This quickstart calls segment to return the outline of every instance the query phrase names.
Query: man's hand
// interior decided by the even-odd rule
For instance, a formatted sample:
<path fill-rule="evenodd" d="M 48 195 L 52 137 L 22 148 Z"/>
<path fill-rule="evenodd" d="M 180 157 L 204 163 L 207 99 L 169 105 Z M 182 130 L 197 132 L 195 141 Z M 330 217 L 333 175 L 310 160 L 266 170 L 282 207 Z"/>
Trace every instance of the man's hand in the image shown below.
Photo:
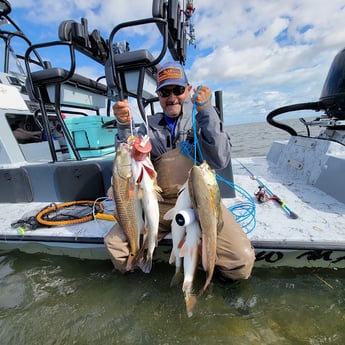
<path fill-rule="evenodd" d="M 194 94 L 192 98 L 194 104 L 195 103 L 196 105 L 196 109 L 198 112 L 211 104 L 212 94 L 211 89 L 206 86 L 200 86 L 196 88 L 194 88 Z"/>
<path fill-rule="evenodd" d="M 42 141 L 42 132 L 40 131 L 28 131 L 23 129 L 19 127 L 13 131 L 13 133 L 16 139 L 21 143 L 39 142 Z"/>
<path fill-rule="evenodd" d="M 130 107 L 127 99 L 126 99 L 122 101 L 117 101 L 113 106 L 113 111 L 116 118 L 119 123 L 126 124 L 130 124 L 132 117 L 131 118 Z"/>

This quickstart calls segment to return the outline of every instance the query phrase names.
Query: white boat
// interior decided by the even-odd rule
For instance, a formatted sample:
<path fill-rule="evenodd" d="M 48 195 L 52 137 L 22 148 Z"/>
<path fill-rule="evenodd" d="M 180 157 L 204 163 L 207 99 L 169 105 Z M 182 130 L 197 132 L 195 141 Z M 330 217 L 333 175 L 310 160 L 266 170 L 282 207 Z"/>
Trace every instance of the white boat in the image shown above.
<path fill-rule="evenodd" d="M 10 17 L 11 7 L 8 1 L 0 0 L 0 36 L 3 41 L 4 70 L 0 74 L 0 251 L 5 252 L 17 250 L 29 253 L 44 253 L 69 256 L 84 259 L 110 260 L 102 240 L 114 223 L 112 216 L 114 203 L 105 197 L 110 184 L 114 152 L 113 142 L 116 129 L 111 117 L 98 115 L 103 107 L 110 116 L 110 102 L 117 97 L 129 96 L 136 99 L 144 119 L 145 107 L 155 101 L 155 68 L 169 49 L 173 58 L 182 62 L 186 59 L 188 16 L 181 13 L 178 1 L 153 0 L 152 18 L 123 23 L 115 27 L 105 41 L 96 29 L 89 34 L 86 18 L 79 23 L 69 20 L 60 24 L 58 41 L 32 45 L 30 41 Z M 270 113 L 267 118 L 270 123 L 290 133 L 290 141 L 273 142 L 267 157 L 245 157 L 233 160 L 229 166 L 218 173 L 224 203 L 235 211 L 256 250 L 256 266 L 267 267 L 283 266 L 345 268 L 345 187 L 342 177 L 345 167 L 345 113 L 343 109 L 345 96 L 343 85 L 345 59 L 343 50 L 334 60 L 319 101 L 280 108 Z M 155 57 L 145 50 L 130 51 L 114 43 L 119 30 L 133 26 L 154 24 L 162 35 L 162 51 Z M 304 124 L 307 132 L 311 127 L 320 129 L 317 135 L 302 135 L 275 118 L 280 114 L 309 108 L 323 114 Z M 106 83 L 75 74 L 75 52 L 84 55 L 104 67 Z M 40 50 L 55 48 L 67 50 L 70 61 L 70 68 L 56 67 L 41 59 Z M 56 210 L 70 210 L 67 206 L 84 200 L 82 210 L 88 211 L 87 221 L 70 220 L 53 220 Z M 16 127 L 42 133 L 44 140 L 26 143 L 16 139 L 14 132 Z M 156 260 L 167 257 L 171 239 L 163 239 L 156 252 Z M 15 54 L 13 48 L 15 39 L 26 44 L 25 54 Z M 15 65 L 24 67 L 15 73 L 11 68 L 11 58 Z M 216 106 L 221 110 L 221 98 L 219 93 Z M 77 218 L 84 218 L 78 211 Z M 120 52 L 113 48 L 123 48 Z"/>

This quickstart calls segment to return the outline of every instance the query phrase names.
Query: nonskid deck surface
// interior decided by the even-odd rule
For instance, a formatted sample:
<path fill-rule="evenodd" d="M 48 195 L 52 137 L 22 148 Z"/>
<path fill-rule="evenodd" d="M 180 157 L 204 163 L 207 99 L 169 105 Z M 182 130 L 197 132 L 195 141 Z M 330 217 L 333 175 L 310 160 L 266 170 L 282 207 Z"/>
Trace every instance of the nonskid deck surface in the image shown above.
<path fill-rule="evenodd" d="M 271 200 L 261 203 L 256 202 L 256 227 L 247 235 L 254 243 L 275 245 L 275 248 L 316 248 L 345 249 L 345 205 L 317 188 L 289 176 L 277 166 L 269 165 L 265 157 L 254 157 L 237 159 L 233 160 L 234 182 L 243 188 L 254 197 L 254 193 L 258 191 L 258 182 L 252 178 L 244 166 L 269 187 L 271 191 L 284 201 L 289 208 L 298 215 L 298 219 L 292 219 L 275 200 Z M 236 198 L 224 200 L 227 206 L 242 201 L 238 192 Z"/>
<path fill-rule="evenodd" d="M 114 222 L 108 220 L 96 219 L 86 222 L 75 224 L 59 226 L 43 227 L 39 227 L 34 230 L 24 230 L 18 227 L 11 226 L 11 224 L 36 214 L 49 205 L 46 203 L 38 203 L 30 203 L 2 204 L 2 211 L 0 215 L 0 225 L 1 223 L 0 235 L 3 239 L 10 236 L 17 236 L 22 237 L 22 240 L 28 239 L 32 240 L 36 238 L 51 238 L 51 240 L 56 241 L 60 238 L 69 238 L 74 239 L 76 243 L 86 238 L 91 242 L 95 239 L 95 243 L 100 241 L 98 239 L 103 238 L 114 224 Z M 112 214 L 114 209 L 114 203 L 108 200 L 106 203 L 106 211 L 108 214 Z"/>

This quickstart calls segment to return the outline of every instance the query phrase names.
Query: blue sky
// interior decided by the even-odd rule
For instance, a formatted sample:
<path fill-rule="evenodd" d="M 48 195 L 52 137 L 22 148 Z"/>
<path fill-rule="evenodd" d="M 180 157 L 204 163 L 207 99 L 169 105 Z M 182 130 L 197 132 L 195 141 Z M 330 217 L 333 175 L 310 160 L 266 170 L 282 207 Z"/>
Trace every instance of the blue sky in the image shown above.
<path fill-rule="evenodd" d="M 225 125 L 265 121 L 266 116 L 271 110 L 284 105 L 318 100 L 330 65 L 336 53 L 345 47 L 345 0 L 284 0 L 194 0 L 195 13 L 192 19 L 196 34 L 196 47 L 189 46 L 186 67 L 189 80 L 194 86 L 205 84 L 216 90 L 223 90 L 224 116 Z M 71 19 L 78 21 L 83 17 L 88 19 L 89 31 L 98 28 L 106 39 L 114 26 L 124 21 L 145 18 L 151 16 L 152 0 L 12 0 L 12 16 L 19 24 L 33 43 L 38 43 L 57 39 L 58 26 L 61 21 Z M 127 36 L 131 49 L 144 48 L 157 52 L 157 33 L 151 27 L 134 30 Z M 81 61 L 77 71 L 94 78 L 105 73 L 99 66 L 86 59 Z M 291 116 L 300 117 L 302 113 L 297 113 Z"/>

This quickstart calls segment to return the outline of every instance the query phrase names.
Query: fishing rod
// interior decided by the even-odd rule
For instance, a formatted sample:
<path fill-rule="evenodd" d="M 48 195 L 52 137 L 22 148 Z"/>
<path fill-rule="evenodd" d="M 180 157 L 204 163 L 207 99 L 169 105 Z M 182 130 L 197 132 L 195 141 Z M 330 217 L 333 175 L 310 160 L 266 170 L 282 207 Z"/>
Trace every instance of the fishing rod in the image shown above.
<path fill-rule="evenodd" d="M 274 193 L 273 193 L 271 189 L 266 185 L 257 177 L 244 165 L 239 161 L 237 160 L 244 169 L 250 174 L 250 178 L 254 180 L 256 180 L 259 185 L 259 187 L 268 193 L 270 197 L 270 200 L 275 200 L 289 216 L 293 219 L 297 219 L 298 215 L 289 208 L 284 201 L 280 198 Z"/>

